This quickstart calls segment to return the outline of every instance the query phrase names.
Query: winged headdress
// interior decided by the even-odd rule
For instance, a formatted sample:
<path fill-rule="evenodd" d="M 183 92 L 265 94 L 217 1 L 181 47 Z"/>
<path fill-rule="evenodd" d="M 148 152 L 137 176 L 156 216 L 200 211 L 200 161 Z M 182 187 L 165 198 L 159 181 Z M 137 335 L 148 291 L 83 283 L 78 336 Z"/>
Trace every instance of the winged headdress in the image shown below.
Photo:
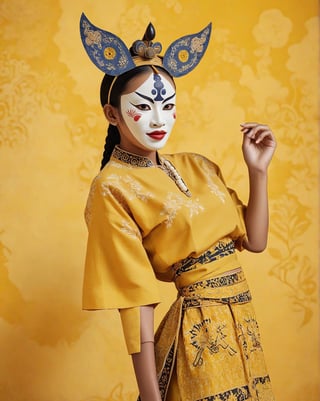
<path fill-rule="evenodd" d="M 198 64 L 202 58 L 207 48 L 209 42 L 211 31 L 211 23 L 198 33 L 184 36 L 171 43 L 165 52 L 163 56 L 159 55 L 162 50 L 162 45 L 158 42 L 153 42 L 155 35 L 155 30 L 151 22 L 148 26 L 142 40 L 136 40 L 129 50 L 125 44 L 119 37 L 112 33 L 101 29 L 93 25 L 83 13 L 80 20 L 80 30 L 82 42 L 89 57 L 94 64 L 106 74 L 116 77 L 138 66 L 143 65 L 158 66 L 164 68 L 172 77 L 179 77 L 185 75 L 194 69 Z"/>

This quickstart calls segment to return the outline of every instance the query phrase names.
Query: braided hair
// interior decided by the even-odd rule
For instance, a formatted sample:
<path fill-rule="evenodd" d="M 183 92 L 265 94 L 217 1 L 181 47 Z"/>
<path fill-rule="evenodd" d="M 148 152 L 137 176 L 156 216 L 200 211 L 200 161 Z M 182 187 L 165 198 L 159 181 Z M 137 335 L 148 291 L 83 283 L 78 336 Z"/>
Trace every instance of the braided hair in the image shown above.
<path fill-rule="evenodd" d="M 133 77 L 136 77 L 146 72 L 150 71 L 151 67 L 147 65 L 143 65 L 135 68 L 117 77 L 112 88 L 110 95 L 110 99 L 109 103 L 116 108 L 120 108 L 120 98 L 122 94 L 125 90 L 128 83 Z M 106 164 L 107 164 L 110 159 L 112 153 L 115 146 L 120 143 L 120 134 L 117 126 L 109 124 L 109 125 L 105 142 L 103 155 L 101 163 L 101 171 Z M 112 83 L 114 79 L 114 77 L 106 74 L 103 79 L 101 83 L 100 92 L 100 101 L 103 108 L 108 103 L 108 94 Z M 170 76 L 167 71 L 162 68 L 157 67 L 157 68 Z"/>

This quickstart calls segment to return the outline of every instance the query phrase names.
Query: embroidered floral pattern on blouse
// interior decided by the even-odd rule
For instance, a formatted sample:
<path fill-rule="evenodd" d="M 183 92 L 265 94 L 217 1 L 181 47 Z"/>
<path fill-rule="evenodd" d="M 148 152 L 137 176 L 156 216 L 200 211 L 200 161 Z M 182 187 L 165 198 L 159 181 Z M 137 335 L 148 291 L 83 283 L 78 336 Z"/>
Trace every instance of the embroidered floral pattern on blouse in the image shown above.
<path fill-rule="evenodd" d="M 130 225 L 128 221 L 124 219 L 123 219 L 121 223 L 121 231 L 130 236 L 136 238 L 140 240 L 142 240 L 142 237 L 140 232 L 137 227 Z"/>
<path fill-rule="evenodd" d="M 163 205 L 163 208 L 160 215 L 168 217 L 165 223 L 167 227 L 170 227 L 173 223 L 178 211 L 183 207 L 189 208 L 189 214 L 191 218 L 195 215 L 198 215 L 205 208 L 200 204 L 198 199 L 193 200 L 185 197 L 179 194 L 172 193 L 168 193 Z"/>
<path fill-rule="evenodd" d="M 214 181 L 214 177 L 218 176 L 217 175 L 216 171 L 213 165 L 209 164 L 206 158 L 200 155 L 196 154 L 197 155 L 194 155 L 196 159 L 199 159 L 202 163 L 203 170 L 206 177 L 207 182 L 210 192 L 217 196 L 223 204 L 225 201 L 226 194 L 220 190 L 216 183 Z"/>
<path fill-rule="evenodd" d="M 113 196 L 117 201 L 130 216 L 131 214 L 131 212 L 126 199 L 122 191 L 115 187 L 110 187 L 106 184 L 102 184 L 102 195 L 106 197 L 107 196 Z"/>
<path fill-rule="evenodd" d="M 117 168 L 121 168 L 121 164 L 116 163 L 112 158 L 126 163 L 126 167 L 132 168 L 137 167 L 154 167 L 153 162 L 149 158 L 139 155 L 134 154 L 126 151 L 117 146 L 116 145 L 113 151 L 111 161 L 110 159 L 109 164 L 115 165 Z M 160 163 L 159 167 L 175 182 L 177 186 L 186 196 L 191 197 L 191 193 L 184 181 L 172 163 L 164 158 L 159 158 Z"/>
<path fill-rule="evenodd" d="M 145 191 L 140 183 L 129 175 L 124 176 L 120 176 L 116 174 L 112 174 L 108 176 L 108 182 L 101 185 L 102 189 L 102 195 L 107 196 L 116 192 L 118 193 L 122 193 L 123 198 L 130 200 L 135 199 L 139 199 L 145 202 L 154 196 L 151 192 L 145 192 Z"/>
<path fill-rule="evenodd" d="M 92 208 L 92 204 L 94 196 L 96 190 L 97 182 L 97 177 L 95 177 L 92 183 L 88 197 L 87 202 L 85 209 L 84 215 L 87 226 L 89 227 L 91 223 L 92 218 L 92 214 L 91 212 Z"/>

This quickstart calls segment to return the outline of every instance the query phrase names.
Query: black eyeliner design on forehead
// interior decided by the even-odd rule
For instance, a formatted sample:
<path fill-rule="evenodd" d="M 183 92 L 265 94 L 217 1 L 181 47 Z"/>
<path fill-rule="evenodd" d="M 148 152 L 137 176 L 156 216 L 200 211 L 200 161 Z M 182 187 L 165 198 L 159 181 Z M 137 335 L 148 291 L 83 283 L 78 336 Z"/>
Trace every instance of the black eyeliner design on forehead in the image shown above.
<path fill-rule="evenodd" d="M 154 104 L 154 100 L 151 98 L 138 92 L 133 92 L 144 99 L 149 101 Z M 170 96 L 162 101 L 162 104 L 171 99 L 176 95 L 176 93 L 172 93 L 174 94 Z"/>

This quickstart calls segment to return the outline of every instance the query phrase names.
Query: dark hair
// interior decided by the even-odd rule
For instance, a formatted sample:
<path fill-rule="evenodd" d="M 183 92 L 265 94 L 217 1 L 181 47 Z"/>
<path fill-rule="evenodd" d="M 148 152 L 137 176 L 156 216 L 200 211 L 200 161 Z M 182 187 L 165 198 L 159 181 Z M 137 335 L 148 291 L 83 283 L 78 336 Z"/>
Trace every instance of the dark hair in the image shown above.
<path fill-rule="evenodd" d="M 110 104 L 118 109 L 120 105 L 120 99 L 121 95 L 125 90 L 128 83 L 131 79 L 151 70 L 151 67 L 148 65 L 142 65 L 131 70 L 117 77 L 111 90 L 110 97 Z M 106 137 L 102 161 L 101 162 L 101 170 L 107 164 L 110 159 L 112 153 L 115 146 L 120 143 L 120 134 L 117 127 L 110 124 L 108 128 L 108 132 Z M 108 102 L 108 96 L 109 90 L 111 85 L 114 80 L 114 77 L 106 74 L 103 79 L 101 83 L 100 92 L 100 101 L 103 108 Z M 166 74 L 172 79 L 172 78 L 168 72 L 162 68 L 157 66 L 157 69 Z"/>

